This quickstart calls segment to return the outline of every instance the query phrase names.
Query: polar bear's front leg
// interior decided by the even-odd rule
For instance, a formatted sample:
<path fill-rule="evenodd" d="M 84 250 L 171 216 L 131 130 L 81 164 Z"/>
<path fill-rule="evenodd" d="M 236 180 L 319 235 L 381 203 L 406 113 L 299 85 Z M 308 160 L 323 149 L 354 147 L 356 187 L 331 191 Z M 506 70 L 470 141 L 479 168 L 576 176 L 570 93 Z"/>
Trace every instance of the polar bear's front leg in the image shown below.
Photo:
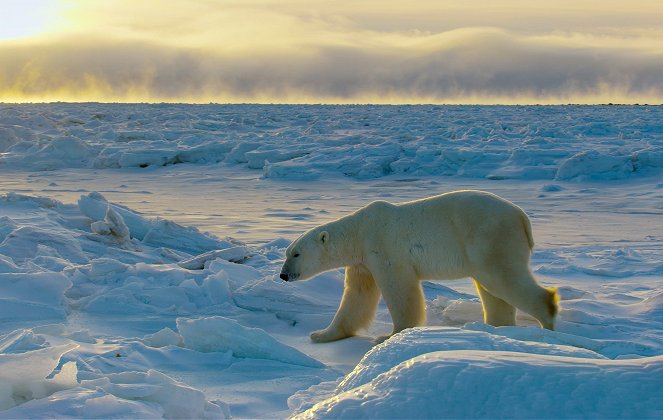
<path fill-rule="evenodd" d="M 357 331 L 370 325 L 375 315 L 380 294 L 370 271 L 364 265 L 346 266 L 344 293 L 338 310 L 332 322 L 326 329 L 314 332 L 310 336 L 313 342 L 327 342 L 337 340 L 355 335 Z"/>
<path fill-rule="evenodd" d="M 482 303 L 485 323 L 496 327 L 503 326 L 512 326 L 516 325 L 516 308 L 505 301 L 493 295 L 475 280 L 475 284 Z"/>
<path fill-rule="evenodd" d="M 379 337 L 375 342 L 379 343 L 385 340 L 391 336 L 405 329 L 423 325 L 426 323 L 426 313 L 425 300 L 420 282 L 413 270 L 406 268 L 398 269 L 392 265 L 381 270 L 376 270 L 375 275 L 376 282 L 380 290 L 391 315 L 393 323 L 393 330 L 391 335 Z"/>

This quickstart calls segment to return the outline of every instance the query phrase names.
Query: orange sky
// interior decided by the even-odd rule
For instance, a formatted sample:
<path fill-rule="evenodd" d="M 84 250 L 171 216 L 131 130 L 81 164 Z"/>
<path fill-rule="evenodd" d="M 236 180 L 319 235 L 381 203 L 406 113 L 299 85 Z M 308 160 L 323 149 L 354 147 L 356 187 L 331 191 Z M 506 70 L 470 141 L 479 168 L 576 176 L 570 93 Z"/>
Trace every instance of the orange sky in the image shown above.
<path fill-rule="evenodd" d="M 269 0 L 0 0 L 0 101 L 83 101 L 341 103 L 599 103 L 611 102 L 663 103 L 663 1 L 565 1 L 528 1 L 512 0 L 484 2 L 435 1 Z"/>

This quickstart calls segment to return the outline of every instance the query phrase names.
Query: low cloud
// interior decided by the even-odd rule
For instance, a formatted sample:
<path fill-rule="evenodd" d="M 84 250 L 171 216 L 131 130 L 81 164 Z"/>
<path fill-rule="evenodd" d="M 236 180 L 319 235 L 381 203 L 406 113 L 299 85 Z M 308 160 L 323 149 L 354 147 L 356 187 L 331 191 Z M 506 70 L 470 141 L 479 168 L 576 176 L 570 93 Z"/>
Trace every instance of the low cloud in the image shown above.
<path fill-rule="evenodd" d="M 214 43 L 193 47 L 167 45 L 153 40 L 110 40 L 103 38 L 63 38 L 27 44 L 0 44 L 0 101 L 44 101 L 55 100 L 229 102 L 440 103 L 472 102 L 476 103 L 663 102 L 663 49 L 657 49 L 650 37 L 588 37 L 575 34 L 557 34 L 553 36 L 527 35 L 495 28 L 473 28 L 447 31 L 438 34 L 392 33 L 361 31 L 345 34 L 328 42 L 318 33 L 315 40 L 281 48 L 225 48 Z"/>

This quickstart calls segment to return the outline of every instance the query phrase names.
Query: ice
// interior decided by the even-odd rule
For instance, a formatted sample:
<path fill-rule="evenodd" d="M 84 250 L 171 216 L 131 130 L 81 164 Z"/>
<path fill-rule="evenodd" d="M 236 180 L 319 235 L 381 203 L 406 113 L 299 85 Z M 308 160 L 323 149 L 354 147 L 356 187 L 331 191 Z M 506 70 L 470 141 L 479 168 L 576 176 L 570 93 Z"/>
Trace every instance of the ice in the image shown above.
<path fill-rule="evenodd" d="M 71 361 L 66 363 L 61 367 L 60 372 L 53 376 L 52 383 L 64 388 L 70 388 L 74 387 L 78 385 L 78 381 L 77 377 L 78 373 L 76 362 Z"/>
<path fill-rule="evenodd" d="M 195 319 L 177 318 L 177 327 L 183 339 L 184 346 L 197 351 L 206 352 L 225 352 L 230 351 L 236 357 L 248 358 L 269 359 L 297 365 L 312 367 L 322 367 L 323 364 L 293 348 L 277 341 L 262 329 L 245 327 L 233 319 L 219 316 Z"/>
<path fill-rule="evenodd" d="M 138 250 L 138 248 L 132 244 L 129 230 L 123 218 L 109 205 L 107 208 L 104 220 L 95 221 L 90 224 L 90 228 L 92 232 L 98 235 L 106 236 L 110 237 L 110 240 L 116 242 L 121 247 L 127 249 L 133 249 Z"/>
<path fill-rule="evenodd" d="M 122 349 L 113 351 L 108 356 L 126 359 L 125 366 L 135 366 L 135 357 L 140 353 L 139 365 L 149 367 L 143 372 L 124 369 L 120 372 L 108 362 L 98 363 L 100 355 L 89 351 L 95 347 L 71 343 L 52 347 L 43 339 L 57 340 L 57 338 L 23 330 L 0 338 L 4 355 L 0 354 L 0 405 L 0 418 L 27 418 L 49 416 L 72 416 L 89 418 L 101 415 L 114 417 L 132 414 L 172 418 L 227 418 L 229 414 L 227 406 L 223 402 L 212 403 L 205 396 L 203 392 L 185 385 L 160 372 L 149 368 L 150 364 L 159 365 L 166 362 L 162 354 L 158 357 L 138 345 L 134 345 L 138 352 Z M 167 359 L 171 364 L 180 365 L 188 361 L 174 354 Z M 26 342 L 32 342 L 44 347 L 32 351 Z M 65 334 L 72 340 L 80 340 L 81 333 Z M 56 328 L 41 328 L 52 333 L 63 332 Z M 166 334 L 162 331 L 158 339 L 163 341 Z M 65 357 L 73 358 L 73 361 L 64 361 Z"/>
<path fill-rule="evenodd" d="M 66 318 L 66 303 L 64 293 L 71 285 L 71 281 L 65 276 L 59 273 L 43 271 L 35 273 L 0 273 L 0 319 L 3 323 L 32 320 L 60 320 Z"/>
<path fill-rule="evenodd" d="M 30 401 L 22 405 L 0 413 L 0 418 L 12 419 L 41 417 L 48 418 L 151 418 L 163 418 L 164 412 L 159 406 L 142 402 L 118 398 L 101 390 L 77 389 L 71 389 L 55 393 L 49 397 L 42 399 Z"/>
<path fill-rule="evenodd" d="M 13 230 L 4 240 L 0 245 L 0 250 L 3 254 L 19 264 L 40 256 L 47 257 L 54 257 L 78 263 L 86 262 L 87 258 L 77 242 L 71 237 L 45 229 L 28 226 L 20 226 Z"/>
<path fill-rule="evenodd" d="M 100 221 L 104 221 L 109 209 L 122 217 L 122 220 L 129 230 L 130 234 L 137 239 L 142 240 L 151 228 L 151 223 L 139 215 L 127 209 L 122 208 L 118 206 L 112 206 L 100 193 L 91 193 L 86 196 L 81 196 L 78 202 L 78 205 L 83 214 L 95 222 Z"/>
<path fill-rule="evenodd" d="M 620 179 L 636 171 L 632 157 L 626 156 L 622 156 L 611 154 L 603 154 L 595 150 L 590 150 L 577 153 L 564 161 L 559 167 L 554 179 L 563 180 L 572 179 L 582 177 L 585 179 L 597 178 Z"/>
<path fill-rule="evenodd" d="M 660 387 L 660 358 L 663 354 L 663 225 L 662 107 L 288 106 L 236 105 L 0 104 L 0 317 L 0 372 L 1 418 L 225 418 L 286 418 L 296 414 L 349 417 L 662 417 L 661 406 L 654 396 Z M 535 243 L 530 269 L 544 286 L 557 287 L 561 301 L 556 331 L 542 330 L 530 316 L 518 311 L 516 327 L 486 326 L 472 279 L 423 283 L 429 325 L 406 331 L 375 347 L 374 338 L 388 333 L 393 325 L 385 304 L 380 302 L 374 324 L 354 338 L 326 344 L 311 344 L 309 333 L 329 325 L 343 293 L 343 268 L 330 271 L 305 282 L 285 283 L 278 276 L 287 246 L 304 230 L 347 214 L 376 199 L 401 202 L 458 189 L 487 189 L 523 207 L 532 221 Z"/>
<path fill-rule="evenodd" d="M 616 243 L 614 247 L 606 248 L 591 248 L 571 251 L 561 249 L 554 251 L 549 251 L 545 261 L 536 268 L 535 272 L 544 275 L 550 275 L 573 272 L 600 278 L 606 277 L 625 278 L 641 275 L 655 275 L 660 272 L 663 267 L 663 263 L 660 258 L 656 247 L 652 248 L 644 246 L 631 247 Z"/>
<path fill-rule="evenodd" d="M 46 377 L 58 366 L 61 356 L 79 346 L 71 344 L 40 349 L 18 354 L 0 354 L 0 410 L 5 410 L 34 398 L 43 398 L 48 394 Z M 68 380 L 59 378 L 51 382 L 58 385 Z"/>
<path fill-rule="evenodd" d="M 249 248 L 242 246 L 233 247 L 221 250 L 210 251 L 192 258 L 178 262 L 178 266 L 191 270 L 196 270 L 205 268 L 205 264 L 218 258 L 220 258 L 232 262 L 240 262 L 250 257 L 251 251 Z"/>
<path fill-rule="evenodd" d="M 149 370 L 145 373 L 129 372 L 109 375 L 101 379 L 81 381 L 81 387 L 91 389 L 100 389 L 116 397 L 128 400 L 136 400 L 158 404 L 163 410 L 162 416 L 166 418 L 209 418 L 211 413 L 216 416 L 223 413 L 220 407 L 213 405 L 206 401 L 204 394 L 200 391 L 186 386 L 155 370 Z"/>
<path fill-rule="evenodd" d="M 112 374 L 102 378 L 93 380 L 81 380 L 80 384 L 52 394 L 48 397 L 29 401 L 15 408 L 0 413 L 0 418 L 28 418 L 36 416 L 95 418 L 121 417 L 132 418 L 165 418 L 169 419 L 186 418 L 208 419 L 215 418 L 230 418 L 226 407 L 209 402 L 201 391 L 188 387 L 154 370 L 150 370 L 145 373 L 131 372 Z M 63 370 L 53 381 L 67 382 L 57 377 L 62 374 L 69 375 L 66 371 L 68 365 L 64 365 Z"/>
<path fill-rule="evenodd" d="M 34 334 L 32 330 L 27 330 L 17 330 L 0 338 L 0 354 L 22 353 L 22 352 L 41 349 L 45 341 L 43 337 Z"/>
<path fill-rule="evenodd" d="M 167 346 L 171 345 L 180 346 L 184 346 L 183 341 L 181 336 L 170 328 L 163 328 L 163 329 L 153 334 L 149 334 L 144 337 L 144 340 L 147 345 L 158 348 Z"/>
<path fill-rule="evenodd" d="M 149 220 L 130 210 L 107 202 L 101 194 L 95 192 L 81 197 L 77 203 L 84 214 L 95 222 L 104 222 L 96 227 L 107 230 L 118 239 L 118 235 L 124 235 L 119 237 L 126 243 L 126 228 L 130 237 L 135 238 L 143 244 L 155 247 L 169 247 L 193 254 L 203 253 L 218 248 L 228 248 L 235 244 L 208 236 L 191 227 L 184 227 L 168 220 Z M 113 227 L 117 232 L 113 233 Z"/>
<path fill-rule="evenodd" d="M 644 113 L 639 107 L 518 107 L 366 106 L 359 108 L 344 106 L 200 106 L 193 113 L 186 105 L 144 106 L 135 111 L 105 104 L 85 104 L 66 110 L 84 122 L 74 131 L 69 124 L 56 124 L 47 120 L 43 126 L 27 133 L 10 118 L 0 128 L 1 165 L 39 171 L 66 168 L 152 167 L 185 163 L 207 164 L 211 163 L 242 164 L 249 168 L 262 170 L 266 177 L 312 179 L 331 173 L 362 179 L 398 174 L 531 179 L 619 179 L 660 174 L 663 168 L 662 133 L 657 129 L 662 109 L 650 106 Z M 24 117 L 51 117 L 56 111 L 46 105 L 24 105 L 17 111 Z M 104 117 L 89 120 L 93 113 Z M 104 136 L 93 135 L 104 130 Z M 35 124 L 29 119 L 22 124 Z"/>

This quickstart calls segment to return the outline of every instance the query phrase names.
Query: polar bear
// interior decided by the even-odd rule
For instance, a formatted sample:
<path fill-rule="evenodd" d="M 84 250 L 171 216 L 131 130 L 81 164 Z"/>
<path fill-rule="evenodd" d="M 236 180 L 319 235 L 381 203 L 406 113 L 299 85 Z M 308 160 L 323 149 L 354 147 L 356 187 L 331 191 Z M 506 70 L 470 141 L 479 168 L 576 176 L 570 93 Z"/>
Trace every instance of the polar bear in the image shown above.
<path fill-rule="evenodd" d="M 463 190 L 399 204 L 382 201 L 373 202 L 351 214 L 307 231 L 288 247 L 280 278 L 286 281 L 304 280 L 322 272 L 345 266 L 345 283 L 341 304 L 327 329 L 311 333 L 313 342 L 328 342 L 352 336 L 360 329 L 368 327 L 372 323 L 381 294 L 392 317 L 394 334 L 404 329 L 425 324 L 425 302 L 420 280 L 447 280 L 468 277 L 473 278 L 482 303 L 485 323 L 495 326 L 515 325 L 516 308 L 532 315 L 545 329 L 554 329 L 557 304 L 556 290 L 544 288 L 537 283 L 528 267 L 533 241 L 529 219 L 523 210 L 514 204 L 491 193 L 481 191 Z"/>

